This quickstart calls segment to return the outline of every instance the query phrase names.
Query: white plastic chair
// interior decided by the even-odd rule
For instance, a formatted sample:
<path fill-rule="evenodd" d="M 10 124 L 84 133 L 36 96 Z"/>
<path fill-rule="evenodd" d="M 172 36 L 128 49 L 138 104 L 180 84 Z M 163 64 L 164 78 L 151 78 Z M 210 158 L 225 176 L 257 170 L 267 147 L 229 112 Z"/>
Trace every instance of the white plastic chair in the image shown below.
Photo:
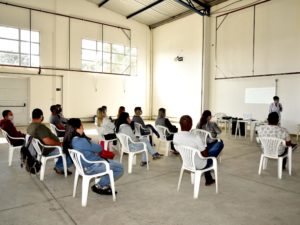
<path fill-rule="evenodd" d="M 122 133 L 118 133 L 116 134 L 121 144 L 120 162 L 122 163 L 123 154 L 126 153 L 129 155 L 128 158 L 128 173 L 131 174 L 132 172 L 132 168 L 133 164 L 136 164 L 136 156 L 134 155 L 145 152 L 146 156 L 147 168 L 147 170 L 149 170 L 148 159 L 148 153 L 147 148 L 145 143 L 141 142 L 135 142 L 127 135 Z M 131 151 L 130 152 L 129 143 L 142 143 L 143 145 L 143 149 L 136 151 Z"/>
<path fill-rule="evenodd" d="M 218 138 L 213 138 L 210 132 L 207 131 L 202 129 L 192 129 L 191 132 L 196 135 L 200 136 L 201 139 L 204 145 L 207 146 L 207 139 L 208 137 L 213 140 L 217 140 L 219 142 L 222 140 Z M 221 162 L 221 156 L 222 152 L 221 151 L 218 157 L 219 162 Z"/>
<path fill-rule="evenodd" d="M 21 137 L 11 137 L 7 132 L 2 129 L 0 129 L 1 130 L 3 135 L 6 139 L 8 143 L 9 147 L 9 148 L 8 165 L 11 166 L 13 157 L 13 153 L 15 150 L 19 150 L 21 149 L 23 145 L 18 146 L 14 146 L 11 144 L 11 140 L 24 140 L 25 142 L 25 138 Z"/>
<path fill-rule="evenodd" d="M 227 127 L 229 131 L 230 129 L 230 121 L 228 120 L 223 119 L 223 117 L 224 117 L 228 116 L 224 113 L 220 112 L 218 113 L 216 113 L 213 117 L 216 122 L 218 125 L 219 126 L 220 124 L 224 125 L 225 131 L 226 134 L 227 132 Z"/>
<path fill-rule="evenodd" d="M 32 144 L 34 148 L 38 154 L 39 157 L 42 165 L 41 164 L 40 176 L 40 180 L 43 181 L 44 179 L 46 164 L 47 160 L 52 159 L 57 159 L 58 157 L 62 157 L 63 162 L 64 172 L 65 177 L 67 177 L 67 169 L 66 156 L 63 152 L 61 146 L 50 146 L 42 144 L 38 139 L 34 138 L 32 140 Z M 44 156 L 42 153 L 43 151 L 43 149 L 48 149 L 46 148 L 57 149 L 59 150 L 59 154 L 53 155 Z"/>
<path fill-rule="evenodd" d="M 55 135 L 59 138 L 60 142 L 63 142 L 64 137 L 58 137 L 57 132 L 65 132 L 65 130 L 61 130 L 56 127 L 55 125 L 50 123 L 50 129 L 54 135 Z"/>
<path fill-rule="evenodd" d="M 149 139 L 149 136 L 152 136 L 152 132 L 151 129 L 147 129 L 143 128 L 143 127 L 140 123 L 134 122 L 135 130 L 135 135 L 138 137 L 145 137 Z M 142 135 L 141 132 L 141 130 L 145 130 L 143 131 L 148 132 L 150 131 L 150 133 L 145 135 L 146 134 Z"/>
<path fill-rule="evenodd" d="M 108 162 L 104 160 L 102 161 L 90 161 L 85 158 L 83 154 L 78 151 L 74 149 L 69 149 L 70 155 L 74 163 L 76 169 L 75 172 L 73 191 L 73 198 L 75 198 L 79 175 L 82 176 L 82 206 L 85 207 L 87 206 L 87 202 L 89 186 L 90 180 L 94 178 L 96 179 L 102 176 L 108 175 L 110 180 L 110 184 L 112 191 L 112 195 L 113 201 L 116 201 L 115 189 L 113 171 L 111 170 Z M 82 160 L 89 163 L 95 163 L 95 164 L 99 163 L 104 164 L 106 169 L 104 172 L 91 175 L 87 175 L 84 171 L 84 169 L 82 165 Z"/>
<path fill-rule="evenodd" d="M 111 150 L 110 146 L 113 142 L 114 141 L 118 140 L 116 139 L 118 138 L 107 140 L 105 140 L 103 132 L 103 128 L 101 127 L 96 126 L 96 129 L 98 134 L 100 138 L 100 141 L 104 141 L 104 149 L 107 150 Z"/>
<path fill-rule="evenodd" d="M 165 154 L 163 155 L 168 156 L 169 151 L 171 147 L 171 144 L 172 140 L 167 140 L 167 134 L 172 134 L 174 133 L 170 132 L 168 128 L 160 125 L 155 125 L 156 129 L 158 132 L 160 136 L 159 140 L 159 144 L 158 148 L 160 148 L 160 143 L 162 142 L 166 143 L 166 147 Z"/>
<path fill-rule="evenodd" d="M 201 174 L 207 171 L 214 170 L 215 180 L 216 189 L 216 193 L 218 193 L 218 182 L 217 165 L 217 161 L 215 157 L 203 157 L 198 149 L 195 149 L 191 147 L 180 145 L 176 145 L 175 148 L 180 154 L 182 158 L 182 165 L 180 173 L 180 175 L 178 183 L 177 191 L 179 191 L 182 178 L 182 177 L 184 170 L 190 171 L 193 176 L 194 174 L 194 181 L 192 176 L 192 183 L 194 182 L 194 189 L 193 198 L 197 200 L 200 188 Z M 211 158 L 213 162 L 211 166 L 207 168 L 203 169 L 197 169 L 195 163 L 195 156 L 198 155 L 200 159 L 206 160 Z"/>
<path fill-rule="evenodd" d="M 285 141 L 285 140 L 277 138 L 271 137 L 257 137 L 260 142 L 262 146 L 262 151 L 263 151 L 260 158 L 260 161 L 258 173 L 260 175 L 263 168 L 265 170 L 267 166 L 267 161 L 269 158 L 278 160 L 278 178 L 281 179 L 282 177 L 282 167 L 283 159 L 287 157 L 288 161 L 288 165 L 289 175 L 291 175 L 292 165 L 292 147 L 288 147 L 288 153 L 282 156 L 278 156 L 278 152 L 281 146 L 286 146 Z"/>

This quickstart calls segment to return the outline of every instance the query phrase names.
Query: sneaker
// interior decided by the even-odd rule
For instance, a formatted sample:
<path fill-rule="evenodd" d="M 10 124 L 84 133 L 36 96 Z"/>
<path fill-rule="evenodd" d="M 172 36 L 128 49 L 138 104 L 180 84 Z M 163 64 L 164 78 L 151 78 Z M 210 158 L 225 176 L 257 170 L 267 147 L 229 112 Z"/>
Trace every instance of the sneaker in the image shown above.
<path fill-rule="evenodd" d="M 175 150 L 171 150 L 173 149 L 169 150 L 175 155 L 179 155 L 179 152 Z"/>
<path fill-rule="evenodd" d="M 60 170 L 55 167 L 54 170 L 57 174 L 62 175 L 64 175 L 64 171 L 62 170 Z M 67 175 L 72 175 L 72 172 L 68 170 L 67 171 Z"/>
<path fill-rule="evenodd" d="M 142 167 L 143 167 L 147 165 L 147 162 L 143 161 L 140 163 L 141 168 Z"/>
<path fill-rule="evenodd" d="M 212 177 L 212 179 L 206 180 L 205 185 L 208 186 L 215 183 L 215 181 Z"/>
<path fill-rule="evenodd" d="M 91 188 L 93 192 L 94 192 L 101 195 L 112 195 L 112 191 L 111 187 L 107 186 L 108 187 L 99 188 L 95 186 L 97 185 L 93 185 Z M 115 194 L 117 194 L 117 191 L 115 191 Z"/>
<path fill-rule="evenodd" d="M 153 160 L 160 159 L 162 155 L 157 152 L 156 153 L 152 155 Z"/>

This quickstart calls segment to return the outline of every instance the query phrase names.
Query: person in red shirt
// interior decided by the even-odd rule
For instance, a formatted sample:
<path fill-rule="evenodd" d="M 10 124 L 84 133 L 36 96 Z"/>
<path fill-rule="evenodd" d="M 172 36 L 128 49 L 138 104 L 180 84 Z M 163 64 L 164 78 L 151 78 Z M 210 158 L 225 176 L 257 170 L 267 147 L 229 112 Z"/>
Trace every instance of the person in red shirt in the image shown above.
<path fill-rule="evenodd" d="M 25 137 L 25 134 L 21 133 L 23 132 L 17 131 L 17 130 L 13 123 L 13 115 L 12 111 L 8 110 L 4 110 L 2 113 L 3 118 L 0 122 L 0 128 L 7 132 L 9 136 L 14 137 Z M 24 144 L 24 140 L 15 140 L 11 139 L 10 141 L 13 146 L 19 146 Z"/>

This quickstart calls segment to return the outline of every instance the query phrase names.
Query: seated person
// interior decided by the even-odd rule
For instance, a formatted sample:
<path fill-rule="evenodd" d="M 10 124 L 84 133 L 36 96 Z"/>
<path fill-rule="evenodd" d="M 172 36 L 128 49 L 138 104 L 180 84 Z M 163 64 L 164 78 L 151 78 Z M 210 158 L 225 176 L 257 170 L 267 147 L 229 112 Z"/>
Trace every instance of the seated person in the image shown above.
<path fill-rule="evenodd" d="M 141 107 L 135 107 L 134 111 L 135 113 L 135 114 L 132 119 L 132 121 L 137 123 L 141 124 L 144 129 L 141 129 L 141 134 L 144 135 L 150 134 L 150 130 L 152 130 L 153 134 L 154 132 L 155 134 L 158 138 L 160 137 L 158 132 L 156 130 L 151 124 L 147 124 L 147 126 L 144 122 L 144 121 L 141 116 L 142 115 L 142 111 Z"/>
<path fill-rule="evenodd" d="M 280 118 L 278 113 L 276 112 L 271 112 L 268 116 L 268 125 L 262 125 L 257 128 L 258 136 L 261 137 L 273 137 L 281 139 L 286 141 L 286 146 L 292 146 L 293 149 L 295 149 L 297 145 L 291 143 L 290 135 L 286 129 L 279 126 L 279 120 Z M 285 155 L 287 153 L 288 147 L 281 146 L 278 152 L 279 156 Z M 286 163 L 286 157 L 285 159 L 284 157 L 282 166 L 284 170 L 285 169 Z"/>
<path fill-rule="evenodd" d="M 62 106 L 59 104 L 55 105 L 57 106 L 57 114 L 59 118 L 62 123 L 62 124 L 66 125 L 68 120 L 63 116 L 62 111 Z"/>
<path fill-rule="evenodd" d="M 114 120 L 115 125 L 117 125 L 119 117 L 120 117 L 121 113 L 125 112 L 125 107 L 124 106 L 120 106 L 118 110 L 117 118 Z"/>
<path fill-rule="evenodd" d="M 202 115 L 199 122 L 196 127 L 198 129 L 202 129 L 207 131 L 211 133 L 212 138 L 216 138 L 219 133 L 220 135 L 221 131 L 221 130 L 215 122 L 211 121 L 212 116 L 210 111 L 209 110 L 205 110 Z M 209 152 L 215 152 L 215 155 L 217 155 L 221 152 L 224 147 L 224 144 L 222 140 L 220 141 L 219 141 L 216 139 L 211 139 L 209 136 L 207 139 L 207 148 Z"/>
<path fill-rule="evenodd" d="M 13 123 L 13 115 L 12 111 L 8 110 L 4 110 L 2 113 L 3 118 L 0 122 L 0 127 L 5 131 L 6 131 L 9 136 L 18 138 L 19 137 L 25 138 L 25 134 L 24 134 L 21 132 L 16 130 L 16 128 Z M 20 146 L 24 144 L 24 140 L 20 140 L 10 139 L 11 144 L 14 146 Z"/>
<path fill-rule="evenodd" d="M 62 145 L 61 141 L 60 143 L 58 137 L 53 134 L 49 128 L 45 126 L 42 122 L 44 119 L 42 110 L 38 108 L 37 108 L 32 111 L 32 121 L 30 125 L 29 125 L 27 129 L 27 133 L 33 137 L 41 141 L 42 144 L 49 146 L 62 146 Z M 63 164 L 62 157 L 59 157 L 54 168 L 55 172 L 58 174 L 64 174 Z M 52 149 L 47 149 L 47 152 L 42 152 L 43 155 L 55 155 L 59 153 L 58 149 L 54 148 Z M 66 154 L 67 167 L 70 167 L 73 163 L 67 151 Z M 68 171 L 68 175 L 72 175 L 72 172 Z"/>
<path fill-rule="evenodd" d="M 54 125 L 55 125 L 57 129 L 62 130 L 64 131 L 60 131 L 56 130 L 57 136 L 60 137 L 64 137 L 65 131 L 64 133 L 65 127 L 65 125 L 64 125 L 62 120 L 59 114 L 59 110 L 60 110 L 58 106 L 57 105 L 53 105 L 50 107 L 51 115 L 49 119 L 49 122 Z"/>
<path fill-rule="evenodd" d="M 147 138 L 144 137 L 138 138 L 134 135 L 133 131 L 131 128 L 130 123 L 131 125 L 131 120 L 128 113 L 126 112 L 122 112 L 119 117 L 118 122 L 116 126 L 116 132 L 118 133 L 122 133 L 127 135 L 135 142 L 142 142 L 146 144 L 148 153 L 150 153 L 152 156 L 153 160 L 159 159 L 162 156 L 157 152 L 155 151 L 150 143 Z M 143 146 L 141 143 L 129 143 L 129 146 L 132 151 L 142 150 Z M 145 166 L 147 164 L 146 160 L 146 156 L 147 155 L 143 154 L 142 159 L 141 166 Z"/>
<path fill-rule="evenodd" d="M 68 151 L 68 149 L 74 149 L 80 151 L 88 161 L 95 161 L 104 160 L 108 162 L 111 170 L 113 171 L 113 176 L 116 181 L 123 173 L 123 166 L 119 162 L 112 160 L 108 159 L 104 159 L 99 156 L 99 154 L 102 150 L 100 145 L 93 143 L 90 138 L 85 135 L 82 123 L 81 123 L 80 119 L 72 118 L 68 120 L 66 128 L 66 132 L 64 141 L 63 145 L 64 151 Z M 92 191 L 98 194 L 107 195 L 112 195 L 112 191 L 110 185 L 110 180 L 108 174 L 100 178 L 99 183 L 97 183 L 91 187 Z M 84 169 L 85 173 L 91 175 L 104 172 L 106 169 L 104 164 L 89 163 L 83 160 L 81 162 Z"/>
<path fill-rule="evenodd" d="M 176 133 L 174 136 L 173 142 L 177 145 L 183 145 L 191 147 L 199 150 L 202 156 L 205 157 L 211 156 L 206 148 L 204 144 L 199 136 L 190 132 L 191 129 L 193 124 L 192 119 L 189 115 L 185 115 L 180 118 L 180 120 L 181 132 Z M 211 159 L 207 160 L 203 160 L 201 159 L 197 156 L 195 156 L 195 164 L 197 169 L 203 169 L 208 167 L 212 165 L 212 161 Z M 204 174 L 206 182 L 205 185 L 210 185 L 214 183 L 215 183 L 215 181 L 212 177 L 210 171 L 208 171 L 204 173 Z"/>
<path fill-rule="evenodd" d="M 103 135 L 106 141 L 107 140 L 115 139 L 117 138 L 115 134 L 115 126 L 113 122 L 107 117 L 106 113 L 106 109 L 102 107 L 97 110 L 97 126 L 102 128 L 103 130 Z"/>
<path fill-rule="evenodd" d="M 178 132 L 178 128 L 174 125 L 173 126 L 167 117 L 166 119 L 166 112 L 165 108 L 160 108 L 158 112 L 158 117 L 155 122 L 155 125 L 158 125 L 166 127 L 172 133 L 167 133 L 166 139 L 169 140 L 173 140 L 174 133 Z M 173 151 L 173 153 L 178 154 L 174 147 L 173 142 L 171 142 L 171 148 Z"/>

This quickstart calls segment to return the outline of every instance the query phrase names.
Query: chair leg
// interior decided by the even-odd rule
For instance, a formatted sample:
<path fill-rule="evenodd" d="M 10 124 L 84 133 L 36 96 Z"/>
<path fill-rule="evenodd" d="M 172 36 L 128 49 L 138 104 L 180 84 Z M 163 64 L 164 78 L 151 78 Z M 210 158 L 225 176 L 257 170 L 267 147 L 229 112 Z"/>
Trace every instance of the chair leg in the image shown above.
<path fill-rule="evenodd" d="M 195 182 L 195 173 L 191 172 L 191 184 L 194 184 Z"/>
<path fill-rule="evenodd" d="M 288 154 L 288 164 L 289 174 L 291 177 L 292 169 L 292 155 L 290 154 Z"/>
<path fill-rule="evenodd" d="M 9 166 L 11 166 L 13 157 L 13 153 L 14 149 L 13 147 L 9 146 L 9 153 L 8 162 Z"/>
<path fill-rule="evenodd" d="M 218 176 L 217 165 L 215 165 L 214 169 L 215 181 L 216 189 L 216 193 L 218 193 Z"/>
<path fill-rule="evenodd" d="M 282 177 L 282 159 L 284 158 L 281 157 L 279 158 L 278 159 L 278 178 L 281 179 Z"/>
<path fill-rule="evenodd" d="M 64 154 L 62 154 L 62 159 L 63 163 L 64 171 L 65 178 L 67 178 L 67 168 L 66 155 Z"/>
<path fill-rule="evenodd" d="M 268 158 L 264 157 L 263 164 L 263 170 L 265 170 L 267 168 Z"/>
<path fill-rule="evenodd" d="M 44 180 L 44 176 L 45 172 L 46 164 L 47 159 L 46 158 L 42 156 L 41 158 L 41 162 L 42 166 L 41 164 L 40 176 L 40 180 L 43 181 Z"/>
<path fill-rule="evenodd" d="M 88 194 L 89 184 L 89 179 L 88 179 L 84 177 L 82 179 L 82 206 L 85 207 L 86 207 L 87 203 Z"/>
<path fill-rule="evenodd" d="M 104 150 L 110 150 L 108 148 L 109 142 L 110 141 L 105 140 L 104 143 Z"/>
<path fill-rule="evenodd" d="M 147 170 L 149 170 L 149 165 L 148 152 L 149 151 L 145 150 L 146 159 L 147 165 Z"/>
<path fill-rule="evenodd" d="M 121 148 L 120 155 L 120 163 L 122 163 L 123 153 L 122 149 Z"/>
<path fill-rule="evenodd" d="M 109 175 L 110 183 L 111 188 L 112 192 L 113 201 L 116 201 L 115 188 L 114 179 L 112 170 L 110 170 L 108 174 Z"/>
<path fill-rule="evenodd" d="M 79 173 L 77 169 L 75 169 L 74 183 L 73 188 L 73 198 L 75 198 L 76 194 L 77 185 L 78 183 Z"/>
<path fill-rule="evenodd" d="M 165 154 L 163 155 L 168 156 L 169 151 L 170 147 L 170 142 L 168 141 L 166 141 L 166 147 Z"/>
<path fill-rule="evenodd" d="M 133 162 L 132 160 L 133 165 L 136 165 L 136 154 L 134 154 L 133 157 Z"/>
<path fill-rule="evenodd" d="M 184 170 L 185 169 L 181 168 L 179 179 L 177 189 L 177 193 L 179 191 L 180 187 L 183 174 Z"/>
<path fill-rule="evenodd" d="M 258 173 L 260 176 L 262 169 L 262 165 L 264 160 L 264 156 L 265 155 L 261 154 L 259 168 Z"/>
<path fill-rule="evenodd" d="M 132 173 L 133 159 L 133 153 L 129 153 L 128 160 L 128 173 L 131 174 Z"/>
<path fill-rule="evenodd" d="M 199 191 L 200 187 L 201 173 L 201 172 L 196 171 L 195 174 L 195 178 L 194 189 L 194 193 L 193 198 L 196 199 L 198 198 Z"/>

